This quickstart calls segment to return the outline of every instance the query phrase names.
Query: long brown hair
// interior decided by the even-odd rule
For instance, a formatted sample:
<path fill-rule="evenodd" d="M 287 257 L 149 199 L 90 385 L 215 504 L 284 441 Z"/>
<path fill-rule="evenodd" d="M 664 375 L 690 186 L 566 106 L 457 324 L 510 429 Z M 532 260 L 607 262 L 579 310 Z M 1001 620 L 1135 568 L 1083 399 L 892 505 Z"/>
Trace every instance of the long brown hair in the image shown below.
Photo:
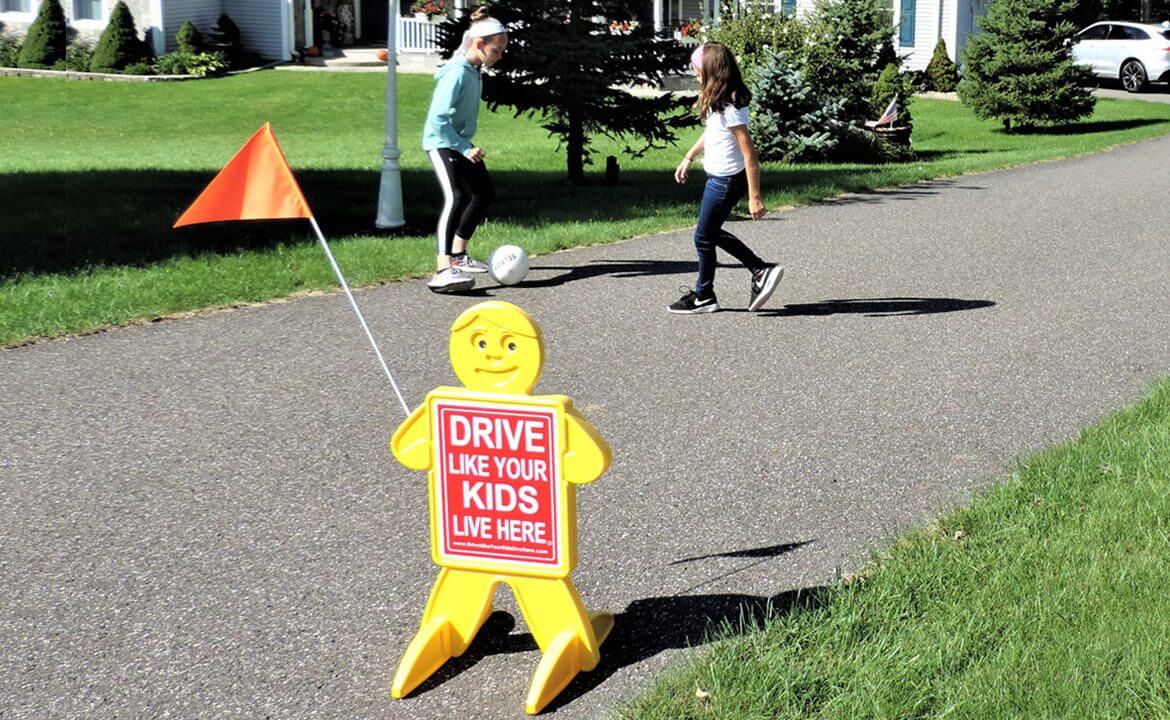
<path fill-rule="evenodd" d="M 739 108 L 747 107 L 751 99 L 751 94 L 743 80 L 741 72 L 733 54 L 724 44 L 716 42 L 707 42 L 702 47 L 702 63 L 699 69 L 701 83 L 698 97 L 694 106 L 700 117 L 705 118 L 713 112 L 719 112 L 729 104 Z"/>

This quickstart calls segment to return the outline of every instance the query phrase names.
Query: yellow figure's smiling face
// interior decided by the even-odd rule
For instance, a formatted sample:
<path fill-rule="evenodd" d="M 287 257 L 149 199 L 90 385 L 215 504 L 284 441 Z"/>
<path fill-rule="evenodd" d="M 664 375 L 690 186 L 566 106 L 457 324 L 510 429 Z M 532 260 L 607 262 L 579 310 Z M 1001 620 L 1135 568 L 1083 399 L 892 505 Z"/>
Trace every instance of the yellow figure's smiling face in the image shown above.
<path fill-rule="evenodd" d="M 543 365 L 543 347 L 539 329 L 527 314 L 517 306 L 501 301 L 490 301 L 474 305 L 458 317 L 452 327 L 449 347 L 452 366 L 459 380 L 470 390 L 515 394 L 529 394 L 540 376 Z"/>

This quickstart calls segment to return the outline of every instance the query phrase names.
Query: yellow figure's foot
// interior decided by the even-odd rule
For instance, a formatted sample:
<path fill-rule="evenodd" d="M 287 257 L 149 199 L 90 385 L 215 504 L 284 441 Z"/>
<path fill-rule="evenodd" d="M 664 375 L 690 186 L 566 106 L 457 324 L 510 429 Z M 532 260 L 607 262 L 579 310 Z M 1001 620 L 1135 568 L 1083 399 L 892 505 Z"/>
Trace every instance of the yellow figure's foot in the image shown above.
<path fill-rule="evenodd" d="M 436 618 L 423 625 L 410 643 L 399 666 L 394 678 L 391 690 L 392 697 L 399 699 L 406 696 L 453 656 L 451 639 L 452 627 L 445 618 Z"/>
<path fill-rule="evenodd" d="M 526 701 L 526 713 L 537 714 L 570 683 L 579 672 L 593 670 L 601 658 L 598 652 L 589 652 L 579 636 L 572 630 L 566 630 L 557 635 L 545 651 L 534 675 Z M 588 616 L 598 647 L 603 642 L 614 626 L 613 614 L 605 612 L 589 612 Z"/>

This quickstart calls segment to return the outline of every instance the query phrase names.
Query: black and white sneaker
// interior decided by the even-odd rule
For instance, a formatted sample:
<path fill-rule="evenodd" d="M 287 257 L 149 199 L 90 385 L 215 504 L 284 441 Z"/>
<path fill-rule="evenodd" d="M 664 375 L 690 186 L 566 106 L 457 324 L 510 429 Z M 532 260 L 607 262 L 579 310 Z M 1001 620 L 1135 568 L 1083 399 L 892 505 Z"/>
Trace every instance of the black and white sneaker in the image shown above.
<path fill-rule="evenodd" d="M 457 267 L 464 273 L 486 273 L 490 270 L 486 264 L 471 257 L 468 255 L 464 254 L 451 257 L 452 266 Z"/>
<path fill-rule="evenodd" d="M 715 312 L 720 309 L 716 298 L 713 292 L 709 297 L 701 298 L 692 290 L 687 290 L 685 294 L 678 300 L 668 307 L 669 312 L 679 314 L 699 314 Z"/>
<path fill-rule="evenodd" d="M 432 292 L 445 294 L 463 292 L 471 289 L 475 283 L 474 279 L 462 272 L 459 267 L 452 266 L 439 271 L 427 282 L 427 286 Z"/>
<path fill-rule="evenodd" d="M 783 275 L 783 267 L 776 265 L 770 265 L 753 273 L 750 290 L 749 311 L 756 311 L 763 307 L 771 296 L 778 285 Z"/>

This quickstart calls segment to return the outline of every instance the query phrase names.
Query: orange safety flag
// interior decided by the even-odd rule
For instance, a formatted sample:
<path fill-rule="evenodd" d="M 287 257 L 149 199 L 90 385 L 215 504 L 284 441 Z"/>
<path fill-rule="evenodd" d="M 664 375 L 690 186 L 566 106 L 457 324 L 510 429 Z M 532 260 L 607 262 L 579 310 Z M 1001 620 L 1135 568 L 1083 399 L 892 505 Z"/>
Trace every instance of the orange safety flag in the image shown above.
<path fill-rule="evenodd" d="M 236 154 L 177 221 L 174 227 L 203 223 L 238 220 L 296 218 L 312 218 L 312 213 L 302 192 L 272 131 L 270 124 L 266 122 Z"/>

